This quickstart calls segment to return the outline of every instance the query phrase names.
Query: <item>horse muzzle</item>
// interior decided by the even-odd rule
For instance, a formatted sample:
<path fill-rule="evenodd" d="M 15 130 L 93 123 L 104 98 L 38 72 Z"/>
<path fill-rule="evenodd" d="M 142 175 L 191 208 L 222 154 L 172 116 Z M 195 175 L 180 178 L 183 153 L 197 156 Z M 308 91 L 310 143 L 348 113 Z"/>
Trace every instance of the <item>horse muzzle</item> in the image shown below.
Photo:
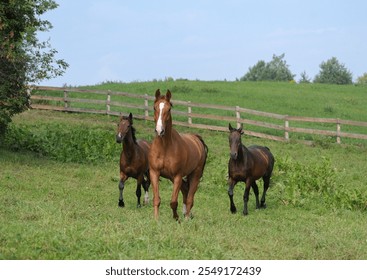
<path fill-rule="evenodd" d="M 156 134 L 161 137 L 164 136 L 165 132 L 165 129 L 163 125 L 162 126 L 162 122 L 158 121 L 158 122 L 155 129 Z"/>
<path fill-rule="evenodd" d="M 122 143 L 124 137 L 119 133 L 120 134 L 116 135 L 116 142 L 118 143 Z"/>
<path fill-rule="evenodd" d="M 160 130 L 155 129 L 155 131 L 157 135 L 157 136 L 162 137 L 164 136 L 165 132 L 165 130 L 163 129 L 158 129 Z"/>
<path fill-rule="evenodd" d="M 238 153 L 237 152 L 233 152 L 233 154 L 231 151 L 230 156 L 230 157 L 232 160 L 236 160 L 238 155 Z"/>

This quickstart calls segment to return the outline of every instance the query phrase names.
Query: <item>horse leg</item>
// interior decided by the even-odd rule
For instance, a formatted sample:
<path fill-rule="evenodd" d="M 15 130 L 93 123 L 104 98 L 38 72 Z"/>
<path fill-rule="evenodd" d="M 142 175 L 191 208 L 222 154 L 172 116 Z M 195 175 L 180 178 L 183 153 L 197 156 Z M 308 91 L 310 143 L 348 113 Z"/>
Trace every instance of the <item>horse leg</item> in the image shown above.
<path fill-rule="evenodd" d="M 181 190 L 183 197 L 183 215 L 185 216 L 187 212 L 187 199 L 189 188 L 189 183 L 183 179 L 182 182 L 181 186 Z"/>
<path fill-rule="evenodd" d="M 123 198 L 124 183 L 121 179 L 120 181 L 119 184 L 118 188 L 119 186 L 119 201 L 118 205 L 119 207 L 123 207 L 125 206 Z"/>
<path fill-rule="evenodd" d="M 153 198 L 154 216 L 157 221 L 159 217 L 159 208 L 161 200 L 159 194 L 159 172 L 156 172 L 150 171 L 150 179 L 152 186 L 153 194 Z"/>
<path fill-rule="evenodd" d="M 228 181 L 228 185 L 229 185 L 228 189 L 228 193 L 230 201 L 230 209 L 231 213 L 235 214 L 237 212 L 236 207 L 233 200 L 234 190 L 234 188 L 237 182 L 235 181 L 231 178 L 229 178 Z"/>
<path fill-rule="evenodd" d="M 137 198 L 137 207 L 140 208 L 141 206 L 141 186 L 143 182 L 144 178 L 141 176 L 142 177 L 138 177 L 137 182 L 136 194 Z"/>
<path fill-rule="evenodd" d="M 148 176 L 147 180 L 144 180 L 143 178 L 143 187 L 145 192 L 144 199 L 144 205 L 147 205 L 149 202 L 149 192 L 148 194 L 149 189 L 150 181 Z"/>
<path fill-rule="evenodd" d="M 265 197 L 266 197 L 266 193 L 269 187 L 270 183 L 270 177 L 263 177 L 264 184 L 264 188 L 262 196 L 261 201 L 260 207 L 262 208 L 266 208 Z"/>
<path fill-rule="evenodd" d="M 186 203 L 186 207 L 187 209 L 185 217 L 187 219 L 192 218 L 192 213 L 191 211 L 194 205 L 194 196 L 198 188 L 198 185 L 200 180 L 201 174 L 195 174 L 189 178 L 188 177 L 189 187 Z"/>
<path fill-rule="evenodd" d="M 252 184 L 250 179 L 247 179 L 246 181 L 246 185 L 243 198 L 244 202 L 244 208 L 243 213 L 244 215 L 248 215 L 248 205 L 249 195 L 250 189 Z"/>
<path fill-rule="evenodd" d="M 125 182 L 128 178 L 121 170 L 120 173 L 120 180 L 118 188 L 119 186 L 119 201 L 118 205 L 119 207 L 123 207 L 125 206 L 124 202 L 123 197 L 124 184 Z"/>
<path fill-rule="evenodd" d="M 182 182 L 182 177 L 180 176 L 176 176 L 173 181 L 173 185 L 174 184 L 171 198 L 171 202 L 170 204 L 173 214 L 173 218 L 176 220 L 180 219 L 179 218 L 177 211 L 178 205 L 178 195 L 181 188 Z"/>
<path fill-rule="evenodd" d="M 253 188 L 256 199 L 256 209 L 259 209 L 260 208 L 259 195 L 259 191 L 258 187 L 256 183 L 256 182 L 255 180 L 252 184 L 252 188 Z"/>

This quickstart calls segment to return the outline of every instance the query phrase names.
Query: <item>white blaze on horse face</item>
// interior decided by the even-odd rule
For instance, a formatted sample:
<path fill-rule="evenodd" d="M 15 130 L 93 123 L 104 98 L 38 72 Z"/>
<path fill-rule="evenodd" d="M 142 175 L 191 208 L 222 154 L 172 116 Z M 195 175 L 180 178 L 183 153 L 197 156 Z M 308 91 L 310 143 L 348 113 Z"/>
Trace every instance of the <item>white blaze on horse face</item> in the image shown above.
<path fill-rule="evenodd" d="M 156 126 L 156 130 L 158 135 L 160 135 L 162 133 L 163 127 L 162 116 L 162 112 L 164 108 L 165 104 L 166 103 L 162 102 L 159 105 L 159 110 L 160 108 L 159 115 Z"/>

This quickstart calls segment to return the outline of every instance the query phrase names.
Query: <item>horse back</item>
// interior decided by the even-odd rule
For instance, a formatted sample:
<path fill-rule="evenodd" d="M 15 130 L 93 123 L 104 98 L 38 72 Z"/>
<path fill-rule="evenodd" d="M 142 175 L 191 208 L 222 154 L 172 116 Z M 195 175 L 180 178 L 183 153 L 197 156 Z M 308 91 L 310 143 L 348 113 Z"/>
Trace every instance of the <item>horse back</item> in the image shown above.
<path fill-rule="evenodd" d="M 270 176 L 273 170 L 275 160 L 273 155 L 268 147 L 255 145 L 248 147 L 249 154 L 250 153 L 256 167 L 258 165 L 258 169 L 262 169 L 264 173 L 265 176 Z"/>
<path fill-rule="evenodd" d="M 208 152 L 208 148 L 201 136 L 197 134 L 180 134 L 180 135 L 182 139 L 187 145 L 186 144 L 186 148 L 188 155 L 188 157 L 193 158 L 194 158 L 198 161 L 203 163 L 204 166 L 205 164 Z"/>

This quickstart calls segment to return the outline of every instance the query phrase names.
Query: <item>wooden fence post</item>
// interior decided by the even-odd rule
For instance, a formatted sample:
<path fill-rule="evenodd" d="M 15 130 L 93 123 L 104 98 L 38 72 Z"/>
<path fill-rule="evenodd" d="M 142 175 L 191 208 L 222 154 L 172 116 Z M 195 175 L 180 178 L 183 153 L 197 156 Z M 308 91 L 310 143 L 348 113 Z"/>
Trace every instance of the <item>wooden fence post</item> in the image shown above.
<path fill-rule="evenodd" d="M 288 116 L 285 116 L 284 119 L 284 136 L 286 141 L 289 141 L 289 134 L 288 130 L 289 126 Z"/>
<path fill-rule="evenodd" d="M 192 108 L 190 104 L 191 104 L 191 101 L 189 101 L 187 102 L 188 110 L 188 124 L 191 125 L 192 123 L 192 119 L 191 115 L 192 111 Z"/>
<path fill-rule="evenodd" d="M 69 107 L 68 100 L 68 93 L 66 89 L 64 89 L 64 109 L 67 111 Z"/>
<path fill-rule="evenodd" d="M 106 108 L 106 114 L 109 115 L 111 110 L 110 106 L 111 98 L 111 92 L 109 89 L 107 92 Z"/>
<path fill-rule="evenodd" d="M 340 134 L 341 130 L 341 127 L 340 120 L 338 117 L 337 122 L 337 143 L 340 144 L 341 142 Z"/>
<path fill-rule="evenodd" d="M 143 95 L 145 96 L 144 101 L 144 112 L 145 120 L 147 120 L 149 116 L 149 112 L 148 107 L 149 107 L 148 102 L 148 94 Z"/>
<path fill-rule="evenodd" d="M 238 106 L 236 106 L 236 113 L 237 125 L 237 129 L 239 129 L 241 125 L 240 120 L 240 110 L 239 112 L 240 107 Z"/>

